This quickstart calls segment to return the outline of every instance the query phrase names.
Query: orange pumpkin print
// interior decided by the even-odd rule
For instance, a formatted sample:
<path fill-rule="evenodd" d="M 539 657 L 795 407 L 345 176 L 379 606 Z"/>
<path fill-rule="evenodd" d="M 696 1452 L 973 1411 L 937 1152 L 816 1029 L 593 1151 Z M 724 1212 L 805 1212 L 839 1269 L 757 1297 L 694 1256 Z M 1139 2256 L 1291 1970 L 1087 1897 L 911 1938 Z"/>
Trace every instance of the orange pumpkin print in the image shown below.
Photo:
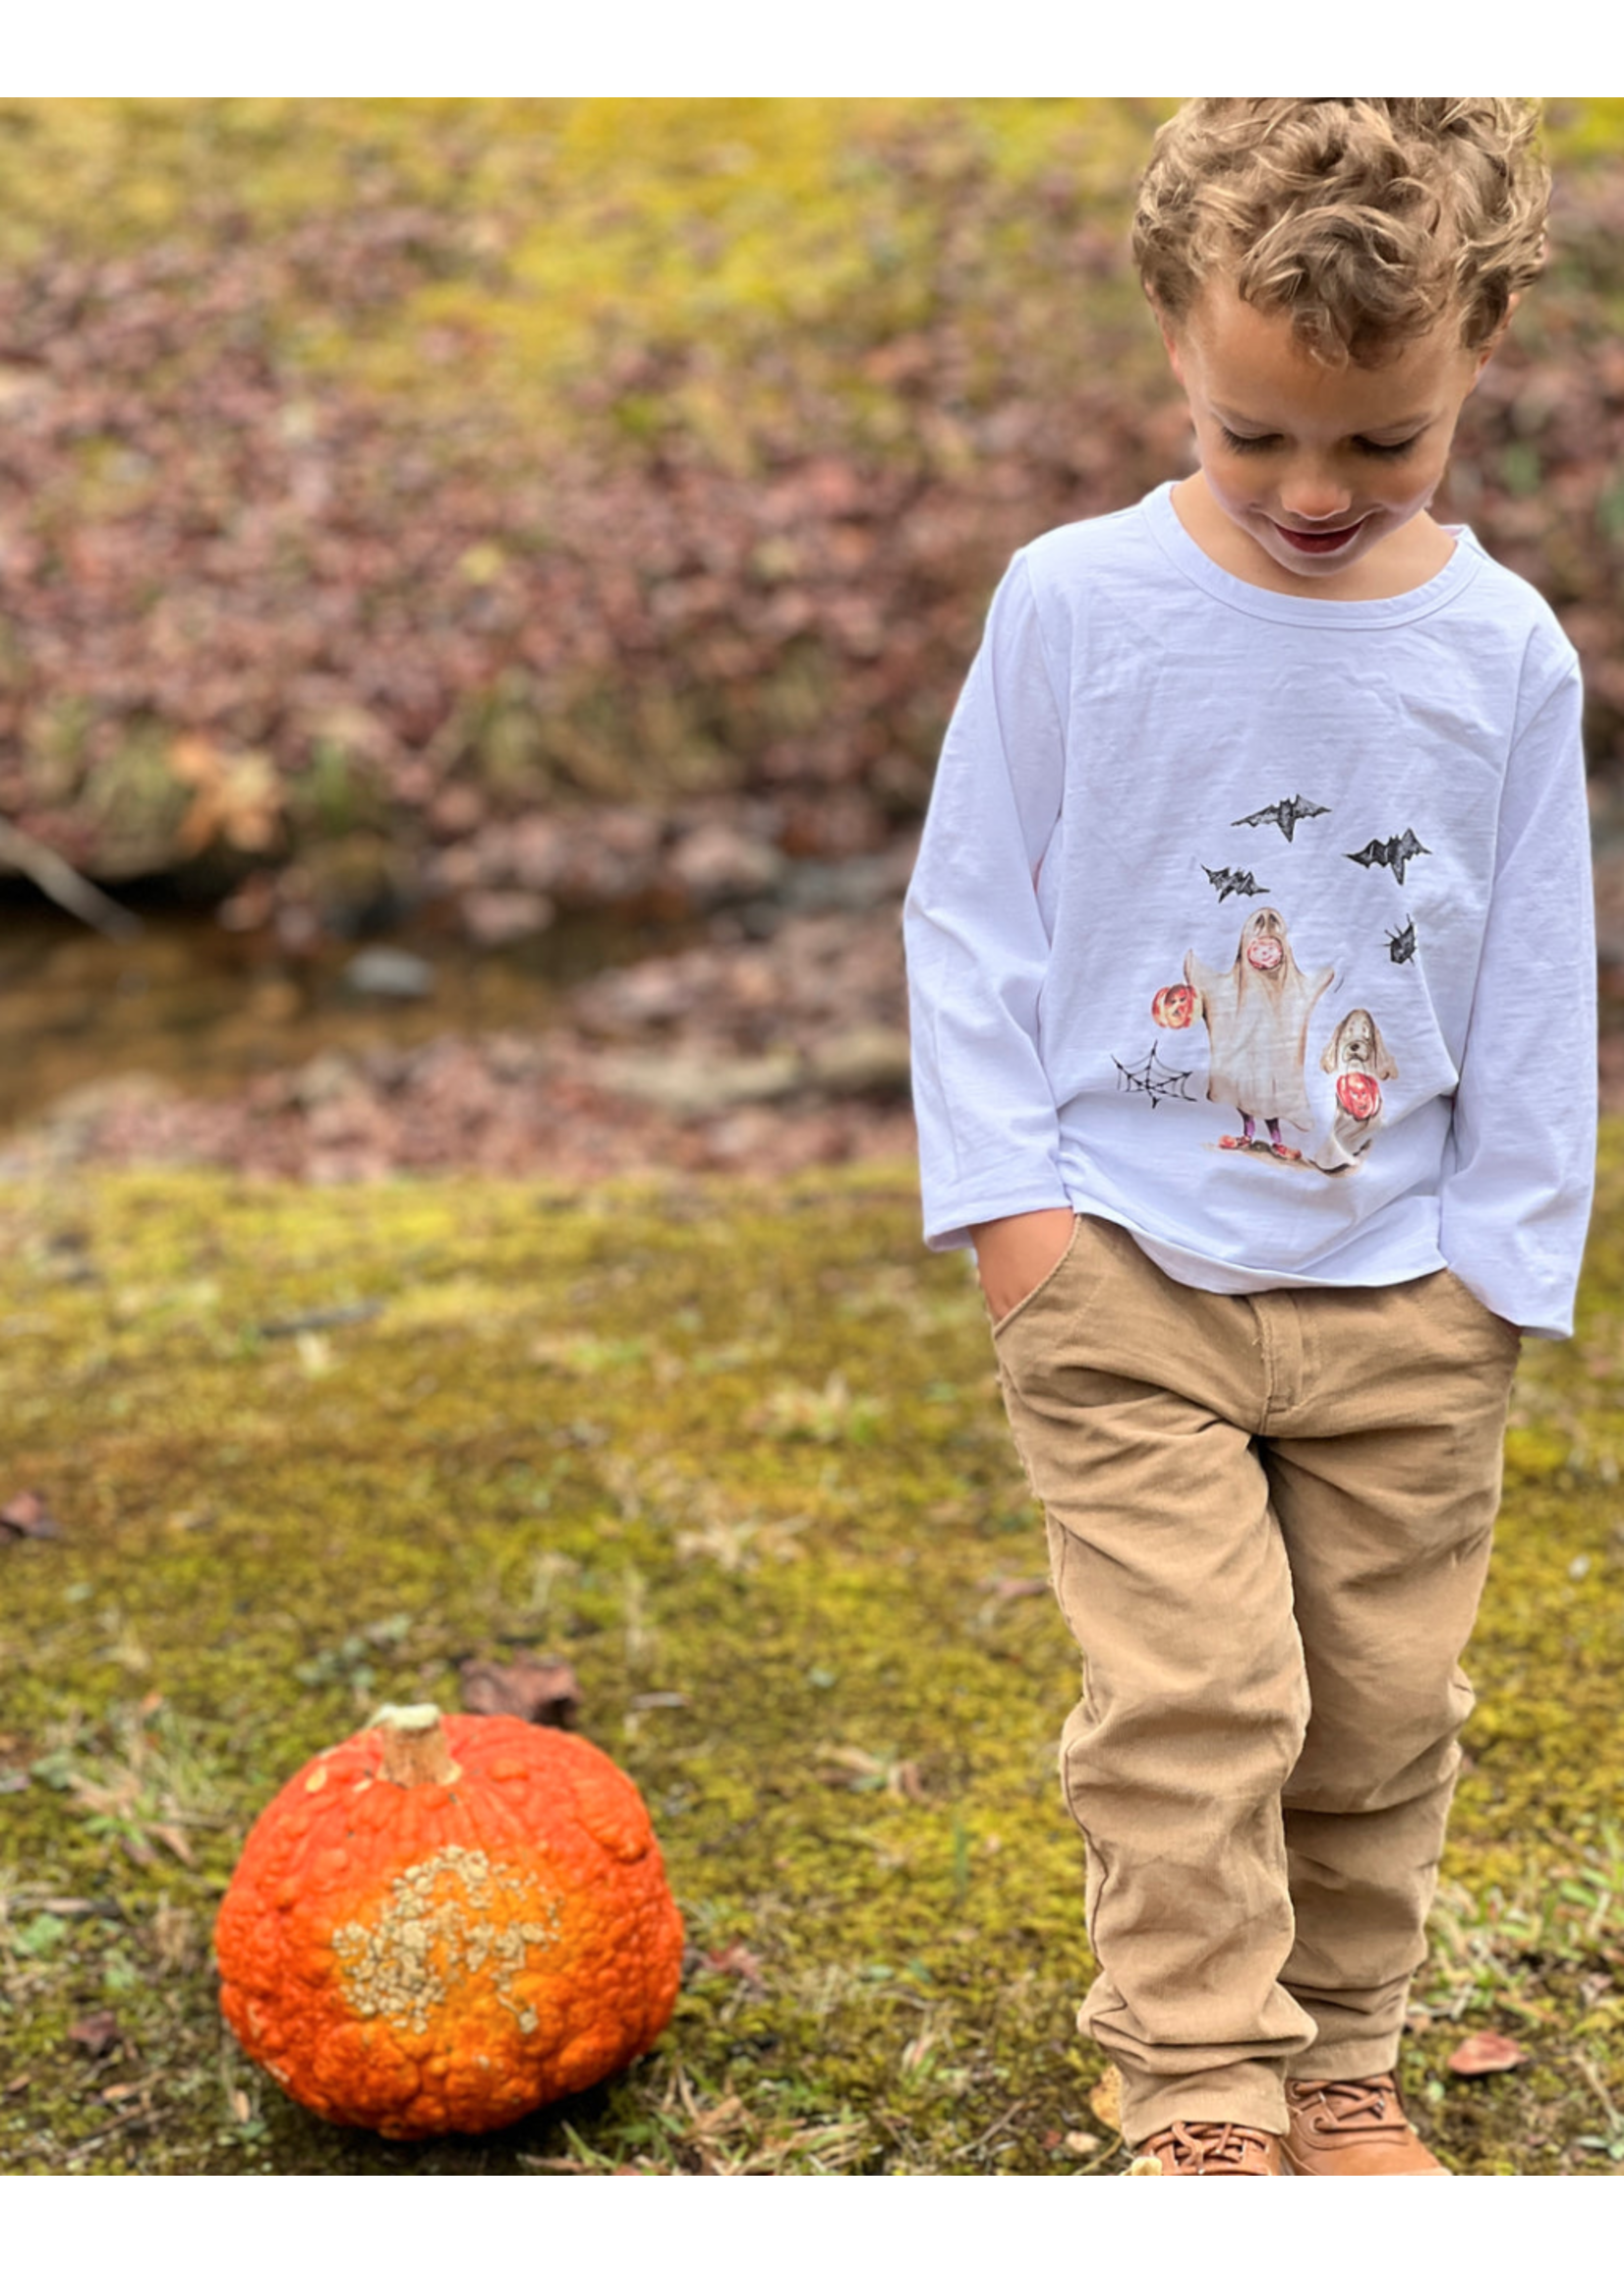
<path fill-rule="evenodd" d="M 1189 1026 L 1198 1013 L 1199 1005 L 1196 992 L 1189 984 L 1178 983 L 1159 989 L 1152 1002 L 1151 1015 L 1157 1024 L 1167 1029 L 1182 1030 Z"/>
<path fill-rule="evenodd" d="M 1336 1082 L 1336 1094 L 1341 1107 L 1354 1121 L 1362 1123 L 1370 1120 L 1379 1112 L 1382 1103 L 1380 1087 L 1375 1078 L 1360 1069 L 1341 1074 Z"/>
<path fill-rule="evenodd" d="M 246 2051 L 299 2102 L 327 2119 L 401 2139 L 493 2129 L 604 2078 L 651 2048 L 669 2018 L 677 1996 L 683 1934 L 647 1811 L 631 1779 L 586 1739 L 503 1716 L 449 1716 L 419 1707 L 383 1710 L 376 1724 L 317 1757 L 291 1779 L 254 1826 L 218 1915 L 215 1938 L 224 2015 Z"/>

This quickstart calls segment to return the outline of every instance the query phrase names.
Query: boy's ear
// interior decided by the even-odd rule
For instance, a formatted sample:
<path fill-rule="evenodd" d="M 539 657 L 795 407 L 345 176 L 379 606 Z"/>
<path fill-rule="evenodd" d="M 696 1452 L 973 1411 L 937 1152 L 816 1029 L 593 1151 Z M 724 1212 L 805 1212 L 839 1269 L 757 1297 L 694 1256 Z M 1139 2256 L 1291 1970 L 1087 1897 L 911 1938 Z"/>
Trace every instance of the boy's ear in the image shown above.
<path fill-rule="evenodd" d="M 1479 352 L 1471 384 L 1474 389 L 1484 369 L 1504 339 L 1513 316 L 1522 297 L 1521 292 L 1514 292 L 1509 297 L 1505 314 L 1494 333 Z"/>
<path fill-rule="evenodd" d="M 1157 323 L 1170 364 L 1176 378 L 1182 386 L 1184 379 L 1179 354 L 1179 343 L 1170 319 L 1147 284 L 1145 285 L 1145 297 Z"/>

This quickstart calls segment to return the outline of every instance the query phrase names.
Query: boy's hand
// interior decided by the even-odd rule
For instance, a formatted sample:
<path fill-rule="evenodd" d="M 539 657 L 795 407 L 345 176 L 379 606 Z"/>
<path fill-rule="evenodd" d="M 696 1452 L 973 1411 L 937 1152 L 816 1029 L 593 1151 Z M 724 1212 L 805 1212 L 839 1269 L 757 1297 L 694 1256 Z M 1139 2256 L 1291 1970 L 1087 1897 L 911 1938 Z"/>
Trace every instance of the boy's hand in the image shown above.
<path fill-rule="evenodd" d="M 1076 1215 L 1071 1208 L 1049 1208 L 1004 1218 L 970 1228 L 983 1294 L 995 1325 L 1020 1303 L 1054 1268 L 1072 1239 Z"/>

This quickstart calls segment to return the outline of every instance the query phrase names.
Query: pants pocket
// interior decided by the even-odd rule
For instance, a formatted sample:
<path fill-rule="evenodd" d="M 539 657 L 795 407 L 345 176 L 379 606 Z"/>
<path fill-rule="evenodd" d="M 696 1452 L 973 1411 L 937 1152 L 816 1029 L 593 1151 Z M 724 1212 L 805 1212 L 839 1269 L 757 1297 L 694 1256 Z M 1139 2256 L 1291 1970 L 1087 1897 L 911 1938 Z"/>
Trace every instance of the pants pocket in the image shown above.
<path fill-rule="evenodd" d="M 1064 1249 L 1052 1266 L 1024 1296 L 992 1324 L 993 1339 L 996 1344 L 1015 1320 L 1022 1316 L 1031 1306 L 1050 1289 L 1065 1269 L 1076 1246 L 1083 1218 L 1074 1216 L 1071 1235 Z"/>
<path fill-rule="evenodd" d="M 1522 1337 L 1517 1326 L 1489 1309 L 1451 1268 L 1447 1266 L 1436 1276 L 1456 1302 L 1457 1307 L 1474 1315 L 1479 1322 L 1492 1327 L 1505 1347 L 1515 1354 L 1520 1353 Z"/>

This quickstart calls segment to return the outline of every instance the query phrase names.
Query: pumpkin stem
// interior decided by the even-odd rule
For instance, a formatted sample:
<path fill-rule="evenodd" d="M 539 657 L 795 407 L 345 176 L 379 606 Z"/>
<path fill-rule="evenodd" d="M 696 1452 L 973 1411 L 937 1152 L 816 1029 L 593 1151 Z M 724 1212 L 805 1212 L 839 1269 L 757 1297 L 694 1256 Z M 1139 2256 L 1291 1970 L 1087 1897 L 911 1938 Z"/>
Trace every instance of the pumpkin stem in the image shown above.
<path fill-rule="evenodd" d="M 380 1772 L 382 1778 L 408 1788 L 430 1782 L 448 1784 L 459 1779 L 463 1771 L 452 1759 L 438 1709 L 433 1703 L 408 1706 L 384 1705 L 373 1717 L 368 1726 L 381 1729 L 384 1744 Z"/>

